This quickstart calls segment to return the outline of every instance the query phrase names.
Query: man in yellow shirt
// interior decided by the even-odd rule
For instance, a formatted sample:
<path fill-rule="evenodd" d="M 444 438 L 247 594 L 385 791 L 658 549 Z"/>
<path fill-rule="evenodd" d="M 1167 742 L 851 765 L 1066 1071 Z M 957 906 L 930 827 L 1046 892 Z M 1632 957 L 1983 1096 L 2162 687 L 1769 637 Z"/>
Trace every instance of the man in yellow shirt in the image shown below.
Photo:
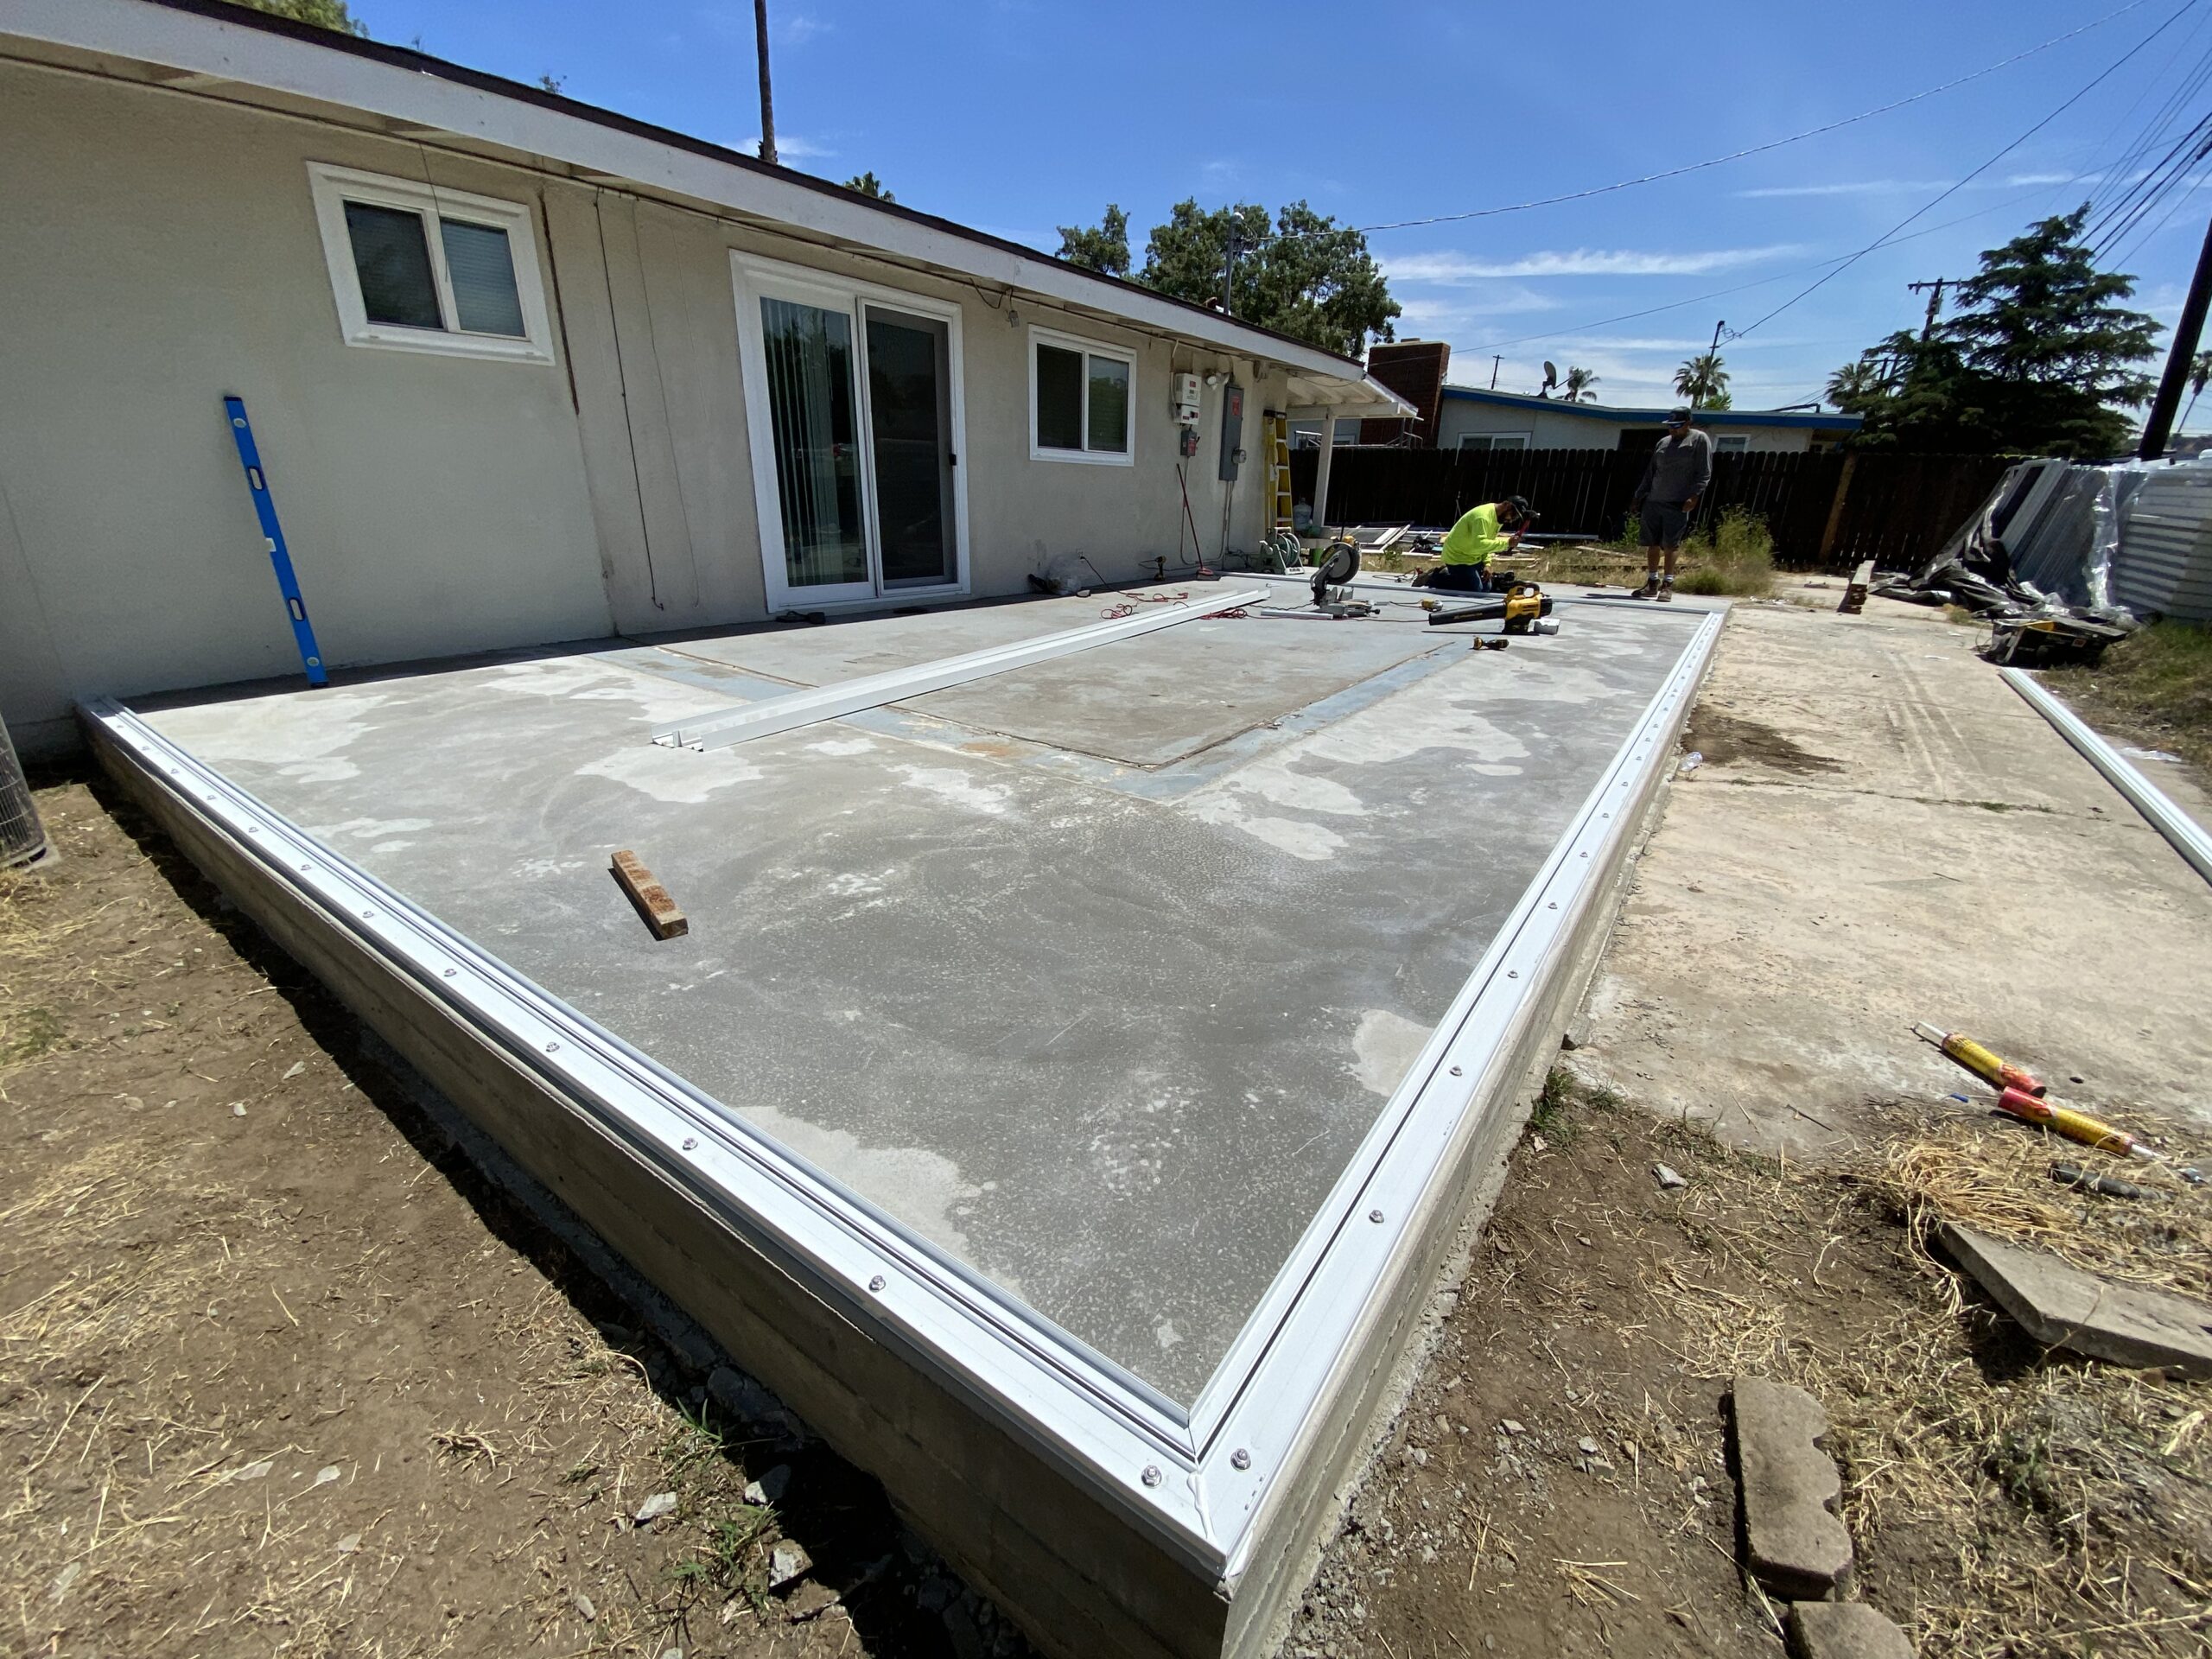
<path fill-rule="evenodd" d="M 1526 499 L 1516 495 L 1495 503 L 1478 505 L 1463 514 L 1441 541 L 1440 563 L 1418 584 L 1445 591 L 1489 592 L 1488 568 L 1493 556 L 1516 548 L 1529 511 Z"/>

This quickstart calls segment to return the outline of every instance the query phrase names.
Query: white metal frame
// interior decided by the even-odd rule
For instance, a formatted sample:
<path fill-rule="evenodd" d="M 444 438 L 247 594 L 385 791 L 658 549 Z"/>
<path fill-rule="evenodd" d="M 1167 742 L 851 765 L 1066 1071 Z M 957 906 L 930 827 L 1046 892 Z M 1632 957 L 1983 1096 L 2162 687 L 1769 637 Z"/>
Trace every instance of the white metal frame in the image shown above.
<path fill-rule="evenodd" d="M 1375 1299 L 1422 1243 L 1434 1204 L 1472 1136 L 1476 1103 L 1498 1101 L 1518 1083 L 1514 1058 L 1534 994 L 1560 967 L 1660 773 L 1722 623 L 1707 615 L 1344 1170 L 1213 1376 L 1189 1410 L 1166 1398 L 320 843 L 111 700 L 88 706 L 86 715 L 194 812 L 422 990 L 479 1031 L 864 1328 L 941 1376 L 1186 1564 L 1229 1585 L 1244 1573 L 1269 1503 L 1287 1495 L 1365 1332 L 1393 1315 Z"/>
<path fill-rule="evenodd" d="M 2142 815 L 2205 880 L 2212 882 L 2212 836 L 2061 702 L 2021 668 L 2006 666 L 1999 670 L 2005 679 Z"/>
<path fill-rule="evenodd" d="M 1479 444 L 1480 449 L 1495 451 L 1501 448 L 1514 451 L 1526 451 L 1530 446 L 1532 434 L 1529 431 L 1468 433 L 1461 435 L 1455 446 L 1462 453 Z M 1510 440 L 1501 446 L 1501 441 Z"/>
<path fill-rule="evenodd" d="M 769 608 L 873 602 L 894 595 L 903 600 L 963 595 L 969 591 L 971 576 L 962 315 L 960 305 L 846 276 L 733 250 L 731 266 L 755 502 Z M 854 331 L 855 419 L 862 483 L 861 516 L 870 575 L 866 582 L 794 588 L 788 580 L 770 410 L 760 300 L 772 296 L 840 311 L 849 316 Z M 946 325 L 954 528 L 954 577 L 946 582 L 886 585 L 883 581 L 866 340 L 866 310 L 871 305 L 942 322 Z"/>
<path fill-rule="evenodd" d="M 347 345 L 463 357 L 546 364 L 555 362 L 532 213 L 526 205 L 319 162 L 308 164 L 311 192 L 343 337 Z M 433 330 L 370 321 L 367 318 L 344 207 L 347 200 L 421 214 L 444 329 Z M 461 328 L 439 222 L 448 216 L 459 221 L 498 228 L 506 234 L 525 334 L 523 338 L 468 332 Z"/>
<path fill-rule="evenodd" d="M 762 700 L 734 709 L 718 709 L 659 728 L 652 734 L 655 742 L 667 747 L 716 749 L 988 677 L 1186 621 L 1262 601 L 1272 596 L 1267 588 L 1223 589 L 1203 600 L 1147 607 L 1135 615 L 1069 629 L 1043 637 Z"/>
<path fill-rule="evenodd" d="M 1028 391 L 1028 435 L 1030 459 L 1091 465 L 1134 466 L 1139 414 L 1139 357 L 1133 349 L 1032 324 L 1027 343 Z M 1040 445 L 1038 436 L 1038 352 L 1040 345 L 1078 353 L 1084 356 L 1082 414 L 1083 448 L 1073 450 Z M 1093 450 L 1090 443 L 1089 359 L 1095 355 L 1123 363 L 1129 370 L 1129 395 L 1125 448 L 1121 452 Z"/>

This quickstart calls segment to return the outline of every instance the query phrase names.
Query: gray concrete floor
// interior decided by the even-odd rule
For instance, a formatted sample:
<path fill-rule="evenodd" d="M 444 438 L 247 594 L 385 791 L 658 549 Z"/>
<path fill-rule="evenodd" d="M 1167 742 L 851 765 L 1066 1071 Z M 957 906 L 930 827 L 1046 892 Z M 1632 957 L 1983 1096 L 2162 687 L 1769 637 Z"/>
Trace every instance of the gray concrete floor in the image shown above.
<path fill-rule="evenodd" d="M 1966 1032 L 2035 1071 L 2061 1097 L 2134 1128 L 2212 1128 L 2202 1083 L 2212 1059 L 2212 887 L 1974 652 L 1982 631 L 1948 624 L 1940 612 L 1875 599 L 1859 618 L 1833 613 L 1839 588 L 1786 587 L 1782 602 L 1736 607 L 1685 742 L 1713 741 L 1717 751 L 1674 789 L 1590 1001 L 1592 1040 L 1573 1064 L 1661 1114 L 1703 1118 L 1734 1143 L 1805 1157 L 1845 1154 L 1880 1122 L 1869 1107 L 1903 1098 L 1947 1111 L 1946 1093 L 1982 1094 L 1974 1080 L 1910 1033 L 1915 1020 Z M 2141 766 L 2182 800 L 2199 798 L 2175 766 Z"/>
<path fill-rule="evenodd" d="M 646 734 L 676 716 L 1093 620 L 1096 598 L 508 658 L 332 685 L 149 701 L 151 723 L 288 817 L 1077 1338 L 1174 1398 L 1188 1402 L 1209 1376 L 1467 974 L 1689 639 L 1694 614 L 1573 606 L 1560 635 L 1483 653 L 1402 608 L 1368 622 L 1204 620 L 863 715 L 709 753 L 656 747 Z M 654 944 L 607 872 L 614 849 L 634 849 L 691 918 L 686 938 Z"/>

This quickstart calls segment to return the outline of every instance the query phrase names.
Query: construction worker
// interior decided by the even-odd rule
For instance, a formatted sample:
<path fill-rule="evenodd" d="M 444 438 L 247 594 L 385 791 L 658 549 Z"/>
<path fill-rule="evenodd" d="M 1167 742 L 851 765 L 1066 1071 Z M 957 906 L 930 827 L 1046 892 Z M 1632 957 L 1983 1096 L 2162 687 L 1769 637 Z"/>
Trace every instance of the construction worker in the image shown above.
<path fill-rule="evenodd" d="M 1530 512 L 1526 499 L 1517 495 L 1497 502 L 1477 505 L 1462 515 L 1441 541 L 1440 563 L 1415 583 L 1440 590 L 1484 593 L 1490 591 L 1489 566 L 1493 556 L 1516 550 Z"/>
<path fill-rule="evenodd" d="M 1664 419 L 1665 435 L 1653 451 L 1632 500 L 1640 518 L 1642 544 L 1647 558 L 1647 582 L 1632 597 L 1671 601 L 1679 548 L 1702 495 L 1711 483 L 1713 451 L 1710 436 L 1693 427 L 1690 410 L 1676 407 Z"/>

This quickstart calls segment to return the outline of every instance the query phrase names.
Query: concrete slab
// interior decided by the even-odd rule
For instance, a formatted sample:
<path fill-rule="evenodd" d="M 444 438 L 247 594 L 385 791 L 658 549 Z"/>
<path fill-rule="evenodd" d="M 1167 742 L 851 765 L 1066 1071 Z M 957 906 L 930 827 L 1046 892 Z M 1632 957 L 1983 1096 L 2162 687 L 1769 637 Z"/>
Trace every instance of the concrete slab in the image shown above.
<path fill-rule="evenodd" d="M 1840 1479 L 1834 1462 L 1820 1445 L 1828 1424 L 1818 1400 L 1801 1389 L 1758 1377 L 1738 1376 L 1731 1386 L 1731 1402 L 1746 1564 L 1761 1584 L 1778 1596 L 1814 1601 L 1833 1596 L 1849 1573 L 1853 1560 L 1853 1540 L 1833 1509 L 1841 1493 Z"/>
<path fill-rule="evenodd" d="M 836 722 L 706 754 L 653 747 L 652 725 L 713 702 L 702 644 L 495 663 L 353 685 L 149 708 L 149 722 L 282 813 L 1165 1396 L 1187 1404 L 1213 1372 L 1440 1016 L 1678 654 L 1688 629 L 1665 616 L 1579 613 L 1571 632 L 1487 654 L 1413 624 L 1193 623 L 922 701 L 1169 769 L 1227 731 L 1433 650 L 1456 653 L 1413 687 L 1285 742 L 1166 803 L 1103 788 L 1054 764 L 1052 745 L 1008 758 L 942 718 L 896 738 Z M 881 669 L 936 618 L 912 618 L 879 650 L 860 624 L 773 637 L 782 670 Z M 691 920 L 686 937 L 651 940 L 607 871 L 614 848 L 634 849 Z M 944 655 L 1014 624 L 1007 607 L 957 614 Z M 1069 601 L 1037 606 L 1067 626 Z"/>

